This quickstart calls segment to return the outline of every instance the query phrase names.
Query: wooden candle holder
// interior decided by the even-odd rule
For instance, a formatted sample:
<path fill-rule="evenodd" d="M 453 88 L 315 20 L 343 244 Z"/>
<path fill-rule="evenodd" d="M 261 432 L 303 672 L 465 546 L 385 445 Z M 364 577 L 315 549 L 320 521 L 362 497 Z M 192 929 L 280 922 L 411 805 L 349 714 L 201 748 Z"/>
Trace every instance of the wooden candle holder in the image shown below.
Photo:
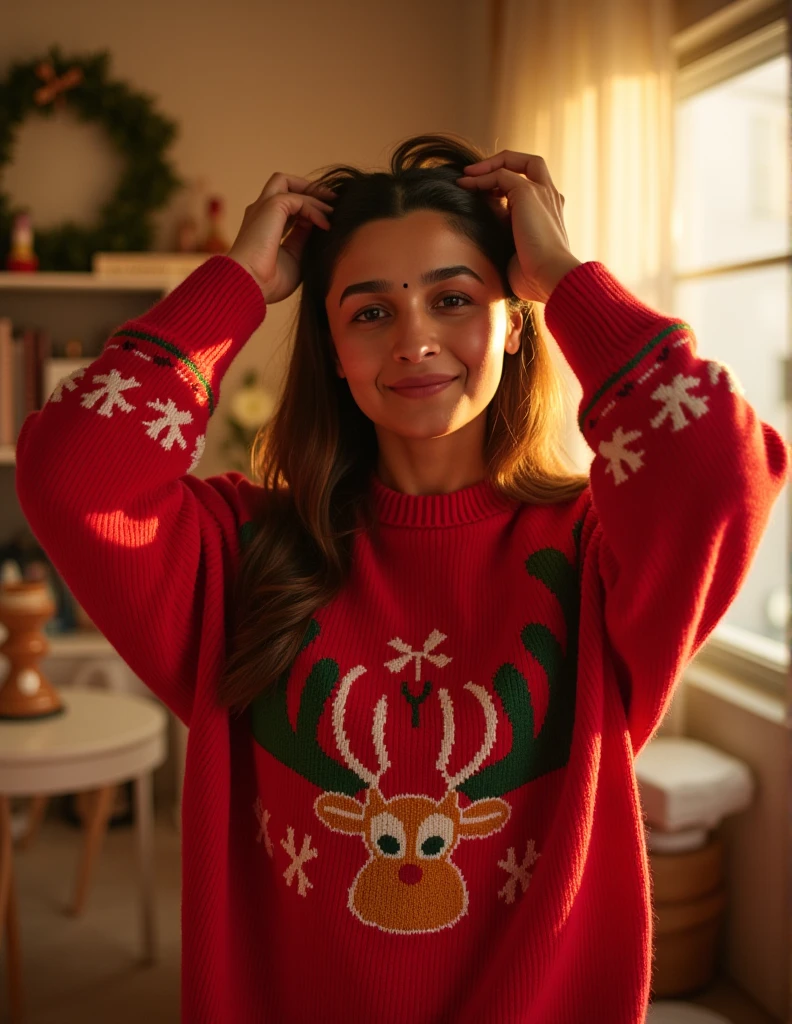
<path fill-rule="evenodd" d="M 46 581 L 0 582 L 0 621 L 8 629 L 8 635 L 0 650 L 10 661 L 10 670 L 0 685 L 0 720 L 29 720 L 63 713 L 64 707 L 58 692 L 40 671 L 38 663 L 49 651 L 49 643 L 41 627 L 55 614 L 56 608 L 49 593 Z"/>

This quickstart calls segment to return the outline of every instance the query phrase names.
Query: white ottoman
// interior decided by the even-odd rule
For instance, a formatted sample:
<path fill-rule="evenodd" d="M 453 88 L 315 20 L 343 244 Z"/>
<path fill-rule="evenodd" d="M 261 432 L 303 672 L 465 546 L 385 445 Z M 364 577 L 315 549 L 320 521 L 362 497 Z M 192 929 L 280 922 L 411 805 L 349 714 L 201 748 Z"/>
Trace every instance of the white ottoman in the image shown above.
<path fill-rule="evenodd" d="M 635 760 L 635 768 L 646 825 L 647 846 L 652 851 L 677 852 L 699 849 L 707 842 L 707 832 L 717 827 L 725 816 L 744 810 L 751 804 L 754 792 L 754 779 L 745 763 L 703 742 L 685 737 L 663 737 L 657 736 L 646 745 Z"/>

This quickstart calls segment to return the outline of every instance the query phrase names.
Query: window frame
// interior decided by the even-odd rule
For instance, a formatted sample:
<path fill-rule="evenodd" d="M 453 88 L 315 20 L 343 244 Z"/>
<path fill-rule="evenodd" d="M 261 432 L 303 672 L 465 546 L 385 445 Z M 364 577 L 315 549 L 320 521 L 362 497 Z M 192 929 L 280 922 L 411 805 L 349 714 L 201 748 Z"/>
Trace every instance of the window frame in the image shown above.
<path fill-rule="evenodd" d="M 780 55 L 789 53 L 790 28 L 785 4 L 772 0 L 737 0 L 711 16 L 672 36 L 674 63 L 672 81 L 674 110 L 680 101 L 736 76 Z M 786 699 L 792 641 L 792 621 L 787 626 L 787 643 L 776 641 L 726 623 L 719 623 L 694 660 L 699 664 L 737 676 L 748 685 Z M 673 285 L 704 277 L 717 276 L 736 271 L 785 264 L 792 267 L 792 248 L 788 254 L 702 268 L 695 271 L 672 272 Z M 787 564 L 792 553 L 787 524 Z"/>

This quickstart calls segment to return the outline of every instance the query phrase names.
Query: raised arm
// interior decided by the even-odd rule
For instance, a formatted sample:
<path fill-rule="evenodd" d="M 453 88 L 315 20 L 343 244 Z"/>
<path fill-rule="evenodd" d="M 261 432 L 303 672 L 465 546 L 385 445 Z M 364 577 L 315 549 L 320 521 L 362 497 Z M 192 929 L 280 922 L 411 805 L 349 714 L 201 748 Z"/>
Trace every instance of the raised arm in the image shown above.
<path fill-rule="evenodd" d="M 581 532 L 584 600 L 592 600 L 592 570 L 602 583 L 604 632 L 626 709 L 633 750 L 636 755 L 660 724 L 682 671 L 721 619 L 741 587 L 789 470 L 789 448 L 777 430 L 759 419 L 730 370 L 720 362 L 698 358 L 692 327 L 647 307 L 621 285 L 600 262 L 580 264 L 560 280 L 545 309 L 546 323 L 583 387 L 578 424 L 595 457 L 591 467 L 591 501 Z"/>
<path fill-rule="evenodd" d="M 101 355 L 88 367 L 62 380 L 42 409 L 25 418 L 17 443 L 16 487 L 21 507 L 36 537 L 80 604 L 130 667 L 184 722 L 189 723 L 195 679 L 201 658 L 219 663 L 222 653 L 222 608 L 238 556 L 237 531 L 255 503 L 255 488 L 239 473 L 202 480 L 190 474 L 202 454 L 209 419 L 218 406 L 221 379 L 232 360 L 265 316 L 265 303 L 259 286 L 241 266 L 226 256 L 212 257 L 142 317 L 127 322 L 107 340 Z"/>

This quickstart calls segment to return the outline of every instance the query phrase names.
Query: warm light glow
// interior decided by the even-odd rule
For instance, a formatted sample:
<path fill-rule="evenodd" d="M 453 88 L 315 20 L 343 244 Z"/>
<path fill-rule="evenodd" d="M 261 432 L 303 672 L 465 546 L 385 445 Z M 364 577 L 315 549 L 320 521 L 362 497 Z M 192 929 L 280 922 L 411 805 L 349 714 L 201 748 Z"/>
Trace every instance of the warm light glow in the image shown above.
<path fill-rule="evenodd" d="M 155 516 L 139 519 L 131 517 L 121 510 L 106 513 L 91 513 L 86 516 L 86 524 L 97 537 L 124 548 L 136 548 L 152 544 L 158 534 L 159 517 Z"/>

